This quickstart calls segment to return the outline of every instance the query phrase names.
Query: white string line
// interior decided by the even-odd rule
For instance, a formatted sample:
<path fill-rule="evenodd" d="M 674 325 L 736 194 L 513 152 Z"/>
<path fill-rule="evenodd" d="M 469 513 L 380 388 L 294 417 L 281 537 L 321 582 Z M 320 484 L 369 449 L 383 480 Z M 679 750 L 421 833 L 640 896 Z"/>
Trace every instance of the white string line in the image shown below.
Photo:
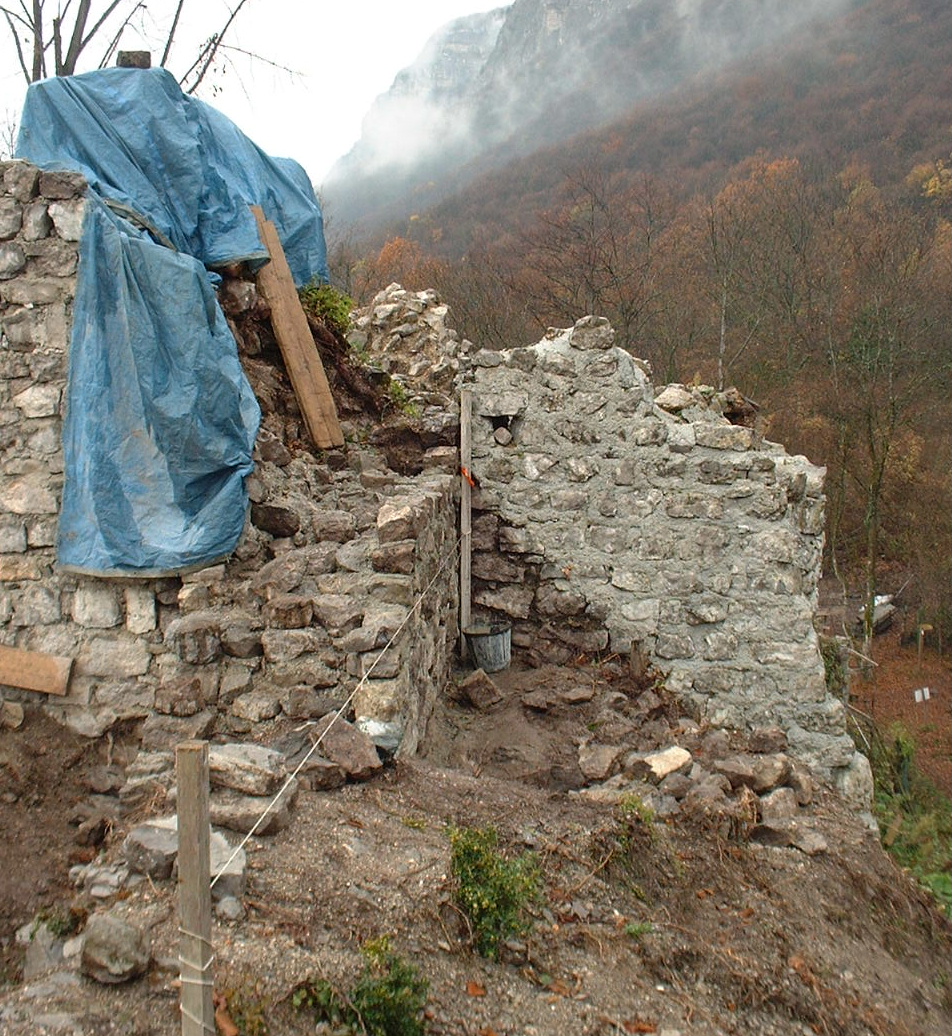
<path fill-rule="evenodd" d="M 374 660 L 347 699 L 333 715 L 331 721 L 306 754 L 225 863 L 211 881 L 212 888 L 250 840 L 283 795 L 321 744 L 329 731 L 348 708 L 353 700 L 369 678 L 380 661 L 398 637 L 447 566 L 455 557 L 459 550 L 462 540 L 462 535 L 437 570 L 433 577 L 416 599 L 404 619 Z"/>

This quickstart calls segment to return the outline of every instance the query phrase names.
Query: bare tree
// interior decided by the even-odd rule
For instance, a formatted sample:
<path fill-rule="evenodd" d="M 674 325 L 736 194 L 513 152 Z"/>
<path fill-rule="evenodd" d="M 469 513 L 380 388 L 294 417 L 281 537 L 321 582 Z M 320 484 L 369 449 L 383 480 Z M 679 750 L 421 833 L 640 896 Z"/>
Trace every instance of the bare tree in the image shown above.
<path fill-rule="evenodd" d="M 147 11 L 145 0 L 114 0 L 97 4 L 90 0 L 55 0 L 19 0 L 15 2 L 0 2 L 0 8 L 24 79 L 28 84 L 51 75 L 66 76 L 74 74 L 81 66 L 102 68 L 110 61 L 128 28 Z M 249 0 L 238 0 L 227 11 L 223 24 L 201 44 L 196 58 L 179 78 L 179 83 L 186 92 L 193 94 L 226 48 L 225 40 L 236 19 Z M 162 49 L 160 65 L 166 68 L 181 25 L 181 17 L 187 0 L 177 0 Z"/>

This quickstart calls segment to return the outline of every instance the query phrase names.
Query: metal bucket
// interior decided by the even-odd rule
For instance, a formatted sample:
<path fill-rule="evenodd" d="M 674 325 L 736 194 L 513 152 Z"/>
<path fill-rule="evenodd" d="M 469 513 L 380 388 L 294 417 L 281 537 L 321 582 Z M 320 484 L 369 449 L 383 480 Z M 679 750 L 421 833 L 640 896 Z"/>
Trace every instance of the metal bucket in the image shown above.
<path fill-rule="evenodd" d="M 511 656 L 511 624 L 502 622 L 487 625 L 471 626 L 463 630 L 475 665 L 488 673 L 498 672 L 509 667 Z"/>

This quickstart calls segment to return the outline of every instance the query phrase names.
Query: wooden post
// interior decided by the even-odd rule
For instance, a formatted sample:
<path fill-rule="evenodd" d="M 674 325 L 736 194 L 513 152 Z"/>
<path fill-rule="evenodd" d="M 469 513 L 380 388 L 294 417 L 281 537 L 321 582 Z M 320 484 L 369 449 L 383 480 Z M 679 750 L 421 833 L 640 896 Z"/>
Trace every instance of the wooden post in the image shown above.
<path fill-rule="evenodd" d="M 178 872 L 180 915 L 180 957 L 182 1036 L 207 1036 L 216 1033 L 213 998 L 211 926 L 209 787 L 209 757 L 207 741 L 186 741 L 176 748 L 178 837 Z"/>
<path fill-rule="evenodd" d="M 471 484 L 467 474 L 471 471 L 472 459 L 472 389 L 462 388 L 460 400 L 460 433 L 461 477 L 461 495 L 460 530 L 461 534 L 460 555 L 460 649 L 461 657 L 466 658 L 466 639 L 464 631 L 471 625 L 471 577 L 472 555 L 471 494 Z"/>

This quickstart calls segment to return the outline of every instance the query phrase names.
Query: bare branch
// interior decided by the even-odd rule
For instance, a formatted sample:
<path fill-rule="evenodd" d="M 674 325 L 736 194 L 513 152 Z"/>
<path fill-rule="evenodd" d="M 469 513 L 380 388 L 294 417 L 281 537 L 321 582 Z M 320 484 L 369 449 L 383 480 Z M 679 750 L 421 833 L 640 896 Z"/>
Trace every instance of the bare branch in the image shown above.
<path fill-rule="evenodd" d="M 42 9 L 42 0 L 33 0 L 32 16 L 33 24 L 33 60 L 31 81 L 35 82 L 45 75 L 45 62 L 43 38 Z"/>
<path fill-rule="evenodd" d="M 58 75 L 69 75 L 73 74 L 79 54 L 82 48 L 82 40 L 86 22 L 90 13 L 91 0 L 80 0 L 79 7 L 76 15 L 70 40 L 64 62 L 61 64 L 60 58 L 61 42 L 57 33 L 57 66 L 56 70 Z"/>
<path fill-rule="evenodd" d="M 170 53 L 182 10 L 184 6 L 185 0 L 179 0 L 176 9 L 159 65 L 164 68 Z"/>
<path fill-rule="evenodd" d="M 225 36 L 240 11 L 248 0 L 239 0 L 221 31 L 210 38 L 203 51 L 205 57 L 195 81 L 185 90 L 189 94 L 193 94 L 201 83 L 214 62 L 215 58 Z M 180 81 L 180 85 L 184 86 L 184 81 L 191 70 Z"/>
<path fill-rule="evenodd" d="M 25 81 L 29 84 L 31 80 L 25 57 L 20 40 L 13 22 L 13 14 L 4 7 L 3 12 L 10 29 L 14 42 L 20 67 L 24 76 Z"/>
<path fill-rule="evenodd" d="M 82 39 L 78 52 L 81 52 L 87 45 L 98 33 L 103 25 L 106 21 L 120 4 L 123 0 L 114 0 L 89 31 Z M 136 12 L 145 5 L 142 3 L 137 3 L 125 20 L 122 26 L 125 26 Z"/>

